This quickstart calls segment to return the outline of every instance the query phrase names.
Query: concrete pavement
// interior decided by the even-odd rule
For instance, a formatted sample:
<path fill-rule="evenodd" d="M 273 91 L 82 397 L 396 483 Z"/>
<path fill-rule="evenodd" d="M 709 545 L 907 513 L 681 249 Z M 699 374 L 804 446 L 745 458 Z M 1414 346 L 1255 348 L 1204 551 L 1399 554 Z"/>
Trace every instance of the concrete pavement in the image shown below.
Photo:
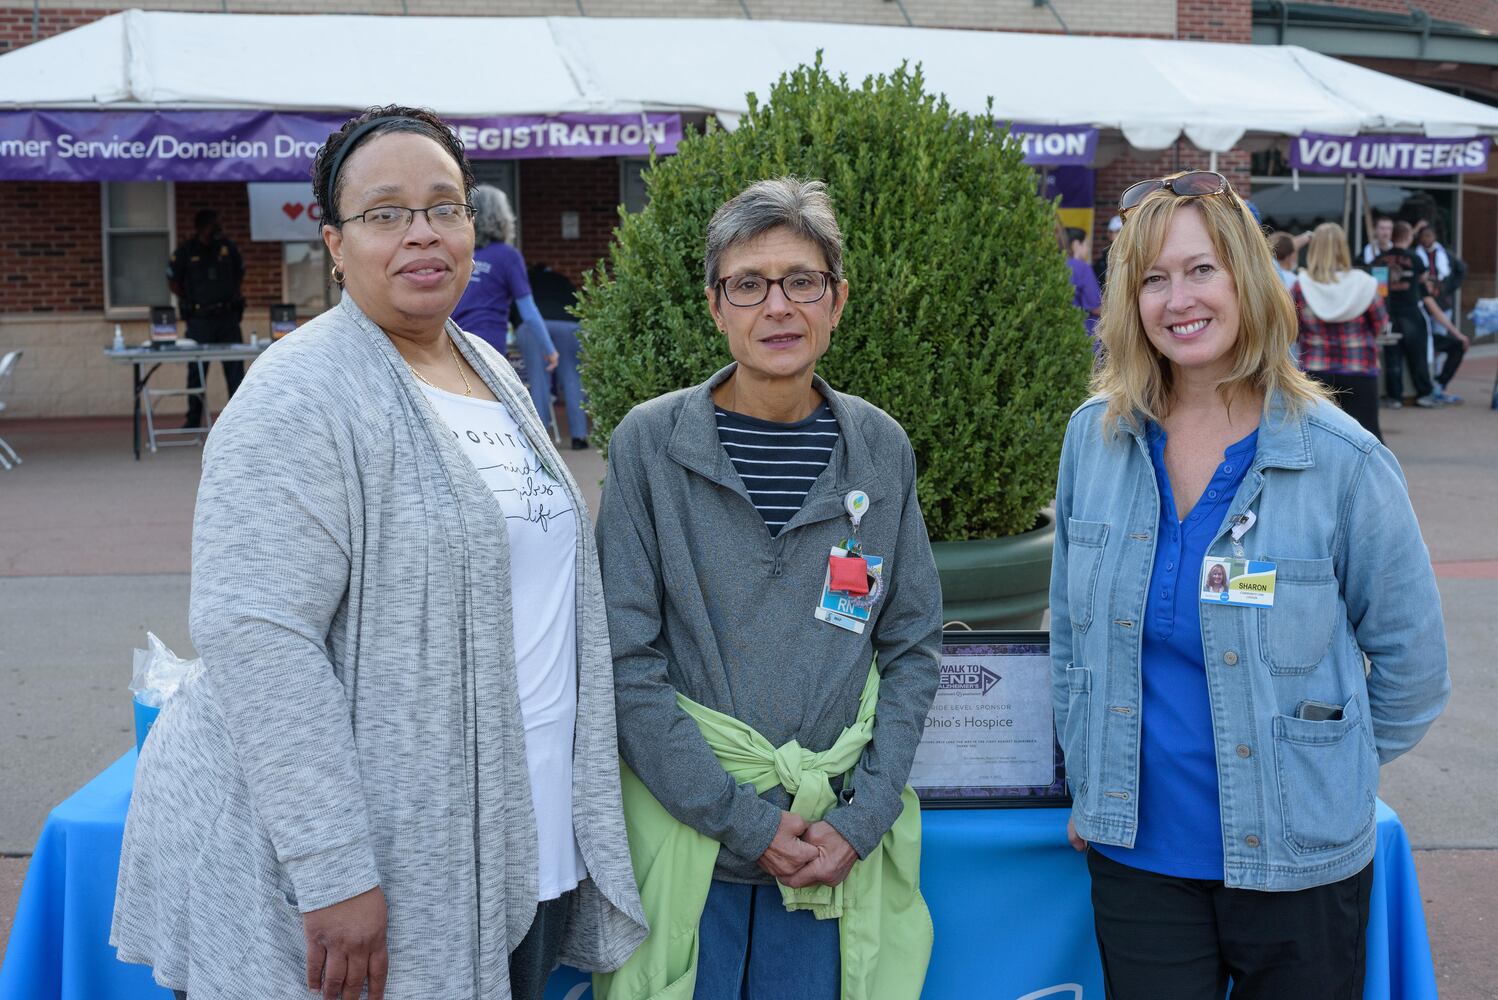
<path fill-rule="evenodd" d="M 172 449 L 131 461 L 128 420 L 0 423 L 26 464 L 0 476 L 0 683 L 8 696 L 0 716 L 0 856 L 0 900 L 0 943 L 6 940 L 24 865 L 48 810 L 122 753 L 132 742 L 128 685 L 132 651 L 150 628 L 182 656 L 191 655 L 186 626 L 191 513 L 201 457 L 196 448 Z M 1498 364 L 1498 346 L 1479 347 L 1451 388 L 1469 399 L 1466 405 L 1433 412 L 1410 408 L 1382 413 L 1387 441 L 1403 465 L 1440 584 L 1450 645 L 1454 694 L 1449 708 L 1417 750 L 1383 769 L 1382 796 L 1401 813 L 1416 853 L 1444 996 L 1458 998 L 1498 997 L 1493 900 L 1498 896 L 1498 744 L 1491 736 L 1498 713 L 1498 533 L 1490 528 L 1498 501 L 1498 414 L 1487 406 Z M 603 466 L 596 453 L 563 453 L 595 507 Z"/>

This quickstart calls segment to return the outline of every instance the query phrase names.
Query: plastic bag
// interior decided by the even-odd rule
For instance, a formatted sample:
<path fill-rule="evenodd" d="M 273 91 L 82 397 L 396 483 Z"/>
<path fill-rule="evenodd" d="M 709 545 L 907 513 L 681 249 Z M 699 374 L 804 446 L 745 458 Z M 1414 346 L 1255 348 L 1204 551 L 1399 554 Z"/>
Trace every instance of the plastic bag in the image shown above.
<path fill-rule="evenodd" d="M 1468 319 L 1474 324 L 1475 332 L 1480 336 L 1498 331 L 1498 298 L 1481 298 L 1476 301 L 1474 310 L 1468 314 Z"/>
<path fill-rule="evenodd" d="M 135 649 L 133 675 L 129 688 L 138 702 L 149 707 L 159 708 L 185 685 L 196 679 L 203 671 L 202 659 L 184 660 L 175 655 L 154 633 L 147 632 L 149 649 Z"/>

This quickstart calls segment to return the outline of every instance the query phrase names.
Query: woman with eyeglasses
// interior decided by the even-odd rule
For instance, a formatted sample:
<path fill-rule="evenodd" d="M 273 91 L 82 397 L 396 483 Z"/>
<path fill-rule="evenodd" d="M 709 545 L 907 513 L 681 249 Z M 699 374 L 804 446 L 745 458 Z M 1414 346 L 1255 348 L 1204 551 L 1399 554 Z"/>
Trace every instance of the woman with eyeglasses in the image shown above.
<path fill-rule="evenodd" d="M 393 997 L 538 1000 L 558 958 L 583 968 L 614 969 L 645 935 L 620 808 L 611 662 L 595 552 L 582 495 L 546 436 L 515 375 L 495 349 L 448 321 L 473 266 L 472 173 L 456 136 L 429 111 L 393 106 L 368 110 L 331 135 L 314 162 L 314 186 L 343 302 L 274 346 L 255 367 L 208 440 L 194 526 L 191 627 L 205 673 L 166 705 L 141 754 L 123 848 L 112 938 L 122 960 L 153 965 L 155 981 L 195 1000 Z"/>
<path fill-rule="evenodd" d="M 1051 592 L 1054 708 L 1074 804 L 1068 836 L 1088 857 L 1098 941 L 1109 998 L 1221 998 L 1231 977 L 1234 999 L 1361 998 L 1379 767 L 1415 746 L 1439 713 L 1449 693 L 1444 628 L 1430 562 L 1395 458 L 1295 366 L 1288 351 L 1298 326 L 1262 231 L 1222 175 L 1202 170 L 1133 185 L 1120 199 L 1125 222 L 1113 246 L 1099 332 L 1106 351 L 1091 398 L 1070 419 L 1061 458 Z"/>
<path fill-rule="evenodd" d="M 651 935 L 621 971 L 594 979 L 598 1000 L 641 1000 L 664 995 L 701 1000 L 837 1000 L 840 996 L 917 1000 L 931 950 L 931 924 L 919 892 L 919 806 L 906 781 L 937 683 L 942 596 L 917 497 L 915 458 L 901 426 L 869 402 L 838 392 L 814 373 L 848 302 L 840 228 L 822 183 L 783 178 L 755 183 L 715 211 L 706 233 L 706 305 L 733 361 L 702 384 L 638 405 L 612 435 L 598 531 L 614 658 L 627 824 Z"/>
<path fill-rule="evenodd" d="M 558 366 L 559 354 L 536 302 L 529 284 L 525 260 L 512 242 L 515 235 L 516 217 L 504 192 L 487 184 L 474 188 L 472 196 L 476 248 L 469 282 L 451 318 L 464 331 L 477 335 L 503 355 L 506 351 L 511 305 L 515 306 L 521 321 L 516 331 L 531 399 L 544 427 L 550 428 L 554 418 L 550 390 L 551 374 Z"/>

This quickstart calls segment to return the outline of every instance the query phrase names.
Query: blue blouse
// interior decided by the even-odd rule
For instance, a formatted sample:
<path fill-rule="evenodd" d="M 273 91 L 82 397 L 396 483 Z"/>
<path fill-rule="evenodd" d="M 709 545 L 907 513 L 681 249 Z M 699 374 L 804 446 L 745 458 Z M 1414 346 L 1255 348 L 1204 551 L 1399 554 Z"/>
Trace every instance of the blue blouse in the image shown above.
<path fill-rule="evenodd" d="M 1215 746 L 1199 617 L 1202 564 L 1257 450 L 1257 430 L 1230 446 L 1198 502 L 1185 518 L 1179 518 L 1164 460 L 1166 432 L 1151 422 L 1147 435 L 1161 502 L 1157 545 L 1149 586 L 1141 654 L 1141 729 L 1138 828 L 1133 849 L 1095 843 L 1092 847 L 1114 861 L 1140 869 L 1177 877 L 1218 880 L 1225 878 Z"/>

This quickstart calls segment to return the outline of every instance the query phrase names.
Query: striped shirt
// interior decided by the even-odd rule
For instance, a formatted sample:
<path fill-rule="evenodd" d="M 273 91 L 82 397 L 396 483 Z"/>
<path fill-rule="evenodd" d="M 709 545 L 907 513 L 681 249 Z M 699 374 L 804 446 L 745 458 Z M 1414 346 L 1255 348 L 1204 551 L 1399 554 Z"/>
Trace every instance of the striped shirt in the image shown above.
<path fill-rule="evenodd" d="M 838 425 L 825 400 L 808 418 L 792 423 L 770 422 L 714 407 L 719 439 L 773 538 L 801 507 L 812 485 L 829 463 L 838 435 Z"/>

